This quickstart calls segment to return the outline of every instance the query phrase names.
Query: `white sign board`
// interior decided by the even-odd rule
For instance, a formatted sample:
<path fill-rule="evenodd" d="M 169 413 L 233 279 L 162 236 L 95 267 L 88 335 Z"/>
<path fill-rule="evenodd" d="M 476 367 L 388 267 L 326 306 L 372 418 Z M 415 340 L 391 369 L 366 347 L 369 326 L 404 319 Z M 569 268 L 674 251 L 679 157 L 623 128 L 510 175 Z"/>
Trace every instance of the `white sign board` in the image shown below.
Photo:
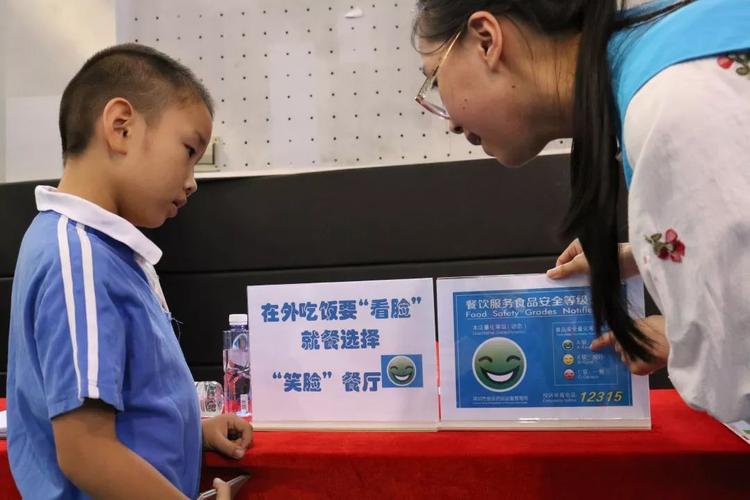
<path fill-rule="evenodd" d="M 436 430 L 438 417 L 437 361 L 434 316 L 433 283 L 431 279 L 251 286 L 247 288 L 249 321 L 253 404 L 253 425 L 258 429 L 405 429 Z"/>
<path fill-rule="evenodd" d="M 555 281 L 543 275 L 522 275 L 447 279 L 438 279 L 437 285 L 441 394 L 441 428 L 650 428 L 650 415 L 648 378 L 632 375 L 611 348 L 595 353 L 588 347 L 595 337 L 588 282 L 583 278 Z M 643 317 L 643 289 L 640 277 L 627 282 L 627 297 L 632 316 Z"/>

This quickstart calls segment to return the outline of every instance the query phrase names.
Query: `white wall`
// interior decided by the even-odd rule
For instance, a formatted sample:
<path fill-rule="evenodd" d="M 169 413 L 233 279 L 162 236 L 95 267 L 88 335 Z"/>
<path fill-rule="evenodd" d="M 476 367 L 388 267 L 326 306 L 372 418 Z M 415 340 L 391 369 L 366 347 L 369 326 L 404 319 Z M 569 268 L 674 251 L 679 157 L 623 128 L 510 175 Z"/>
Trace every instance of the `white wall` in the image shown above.
<path fill-rule="evenodd" d="M 5 48 L 7 45 L 5 36 L 7 21 L 7 0 L 0 0 L 0 183 L 5 181 L 5 128 L 5 77 L 6 73 L 5 60 Z"/>
<path fill-rule="evenodd" d="M 410 45 L 409 29 L 414 0 L 399 2 L 368 2 L 362 6 L 362 17 L 346 18 L 353 3 L 348 0 L 161 0 L 0 0 L 0 182 L 58 178 L 62 172 L 61 149 L 57 122 L 60 96 L 66 84 L 90 55 L 117 42 L 136 41 L 156 47 L 183 61 L 202 77 L 218 102 L 214 133 L 220 139 L 216 157 L 221 173 L 263 175 L 311 169 L 447 161 L 485 157 L 484 153 L 461 138 L 447 135 L 446 122 L 424 113 L 412 99 L 423 78 L 419 70 L 419 58 Z M 548 152 L 566 152 L 569 147 L 568 141 L 557 141 L 548 148 Z"/>
<path fill-rule="evenodd" d="M 0 15 L 5 26 L 0 25 L 3 35 L 0 55 L 3 83 L 0 87 L 0 153 L 0 178 L 10 182 L 35 179 L 58 178 L 62 172 L 61 149 L 57 123 L 60 96 L 66 84 L 88 57 L 98 50 L 115 43 L 115 0 L 2 0 Z"/>
<path fill-rule="evenodd" d="M 463 137 L 449 134 L 446 122 L 422 110 L 413 99 L 423 81 L 420 57 L 412 47 L 410 37 L 415 0 L 358 3 L 350 0 L 155 0 L 117 0 L 117 42 L 138 42 L 151 45 L 182 61 L 196 72 L 211 92 L 217 102 L 213 133 L 217 141 L 215 161 L 221 175 L 269 175 L 338 168 L 439 162 L 486 158 L 482 149 L 468 144 Z M 568 152 L 570 143 L 557 141 L 547 151 Z"/>

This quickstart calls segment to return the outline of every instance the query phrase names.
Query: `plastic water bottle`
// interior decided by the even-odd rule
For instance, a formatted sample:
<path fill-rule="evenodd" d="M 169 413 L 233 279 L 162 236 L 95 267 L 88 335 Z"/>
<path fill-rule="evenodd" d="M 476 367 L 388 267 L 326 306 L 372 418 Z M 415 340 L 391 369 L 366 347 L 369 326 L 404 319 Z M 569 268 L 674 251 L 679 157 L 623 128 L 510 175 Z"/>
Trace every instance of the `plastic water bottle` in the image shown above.
<path fill-rule="evenodd" d="M 224 413 L 235 413 L 241 416 L 251 416 L 251 390 L 249 344 L 248 319 L 247 314 L 230 314 L 229 319 L 229 329 L 224 331 L 223 336 L 224 393 Z"/>

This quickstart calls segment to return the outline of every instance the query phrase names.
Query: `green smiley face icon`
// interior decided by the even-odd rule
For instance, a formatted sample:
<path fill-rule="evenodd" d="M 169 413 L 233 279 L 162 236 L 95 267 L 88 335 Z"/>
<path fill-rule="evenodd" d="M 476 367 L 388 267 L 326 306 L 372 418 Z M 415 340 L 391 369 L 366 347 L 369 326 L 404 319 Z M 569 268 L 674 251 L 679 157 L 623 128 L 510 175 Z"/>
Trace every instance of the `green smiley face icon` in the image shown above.
<path fill-rule="evenodd" d="M 526 363 L 525 354 L 518 344 L 508 338 L 491 338 L 480 345 L 476 350 L 473 357 L 474 374 L 478 382 L 487 389 L 496 392 L 504 392 L 512 389 L 518 385 L 524 377 L 526 369 Z"/>
<path fill-rule="evenodd" d="M 406 356 L 396 356 L 390 360 L 387 366 L 387 375 L 389 379 L 394 385 L 403 386 L 407 386 L 415 379 L 416 373 L 416 367 L 412 359 Z"/>

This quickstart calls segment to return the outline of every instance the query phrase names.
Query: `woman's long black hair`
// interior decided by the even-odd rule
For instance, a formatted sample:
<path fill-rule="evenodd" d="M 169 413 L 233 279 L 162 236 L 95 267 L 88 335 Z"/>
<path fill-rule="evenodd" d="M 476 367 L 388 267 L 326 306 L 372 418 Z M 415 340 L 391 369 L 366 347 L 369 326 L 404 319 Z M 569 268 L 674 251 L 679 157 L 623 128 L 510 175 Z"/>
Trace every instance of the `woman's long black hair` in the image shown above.
<path fill-rule="evenodd" d="M 608 46 L 611 37 L 616 31 L 652 20 L 682 6 L 692 0 L 674 3 L 664 8 L 639 15 L 626 17 L 618 14 L 618 0 L 418 0 L 413 36 L 436 42 L 444 42 L 465 27 L 473 12 L 483 11 L 517 20 L 545 35 L 553 36 L 578 33 L 581 37 L 575 77 L 573 145 L 570 168 L 572 192 L 571 202 L 564 225 L 565 235 L 580 239 L 591 269 L 593 316 L 598 331 L 606 323 L 629 357 L 651 361 L 650 341 L 636 326 L 628 313 L 621 283 L 618 255 L 618 222 L 617 209 L 621 178 L 618 156 L 617 130 L 618 116 L 613 93 Z"/>

